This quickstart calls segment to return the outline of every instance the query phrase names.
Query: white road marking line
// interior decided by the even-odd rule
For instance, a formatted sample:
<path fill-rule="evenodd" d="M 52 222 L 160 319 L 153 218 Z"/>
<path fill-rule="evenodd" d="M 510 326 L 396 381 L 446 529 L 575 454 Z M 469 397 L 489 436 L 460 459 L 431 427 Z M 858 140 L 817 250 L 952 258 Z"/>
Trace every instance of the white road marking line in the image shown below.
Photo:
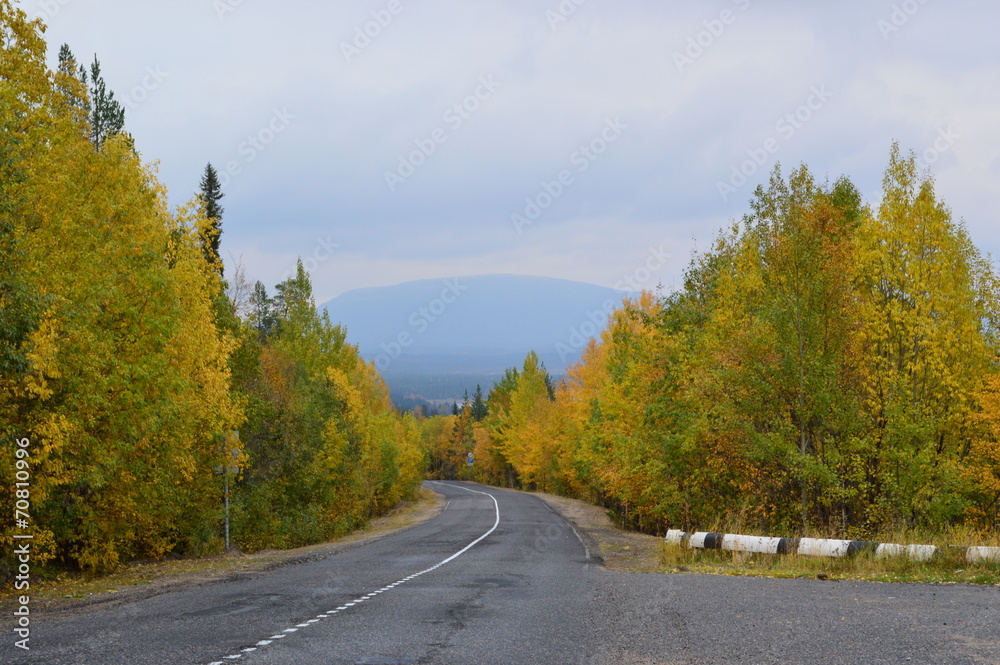
<path fill-rule="evenodd" d="M 297 628 L 302 628 L 307 627 L 309 626 L 308 622 L 306 623 L 304 623 L 296 625 Z"/>
<path fill-rule="evenodd" d="M 336 609 L 327 612 L 328 615 L 343 611 L 364 601 L 379 593 L 392 589 L 406 582 L 433 571 L 456 559 L 493 533 L 499 525 L 500 521 L 499 505 L 495 497 L 491 494 L 455 485 L 450 485 L 443 483 L 436 483 L 487 496 L 494 502 L 496 517 L 493 526 L 485 533 L 459 551 L 433 566 L 396 582 Z M 297 632 L 298 628 L 307 626 L 317 620 L 314 619 L 304 624 L 300 624 L 295 628 L 284 629 L 283 634 L 273 635 L 270 640 L 281 639 L 292 633 Z M 242 658 L 242 654 L 224 657 L 228 660 L 237 660 Z M 271 643 L 263 639 L 257 646 L 265 646 Z M 208 665 L 224 665 L 221 660 Z M 256 651 L 255 647 L 244 651 Z"/>
<path fill-rule="evenodd" d="M 258 642 L 256 646 L 260 647 L 261 646 L 266 646 L 272 643 L 270 640 L 263 640 L 259 642 Z"/>
<path fill-rule="evenodd" d="M 255 647 L 249 647 L 242 650 L 242 653 L 247 653 L 252 652 L 257 650 L 257 648 Z"/>
<path fill-rule="evenodd" d="M 494 502 L 496 514 L 495 524 L 484 534 L 455 554 L 439 563 L 435 568 L 442 566 L 456 559 L 493 533 L 499 525 L 500 521 L 500 514 L 498 502 L 494 496 L 488 493 L 469 489 L 461 486 L 453 485 L 448 486 L 487 496 Z"/>

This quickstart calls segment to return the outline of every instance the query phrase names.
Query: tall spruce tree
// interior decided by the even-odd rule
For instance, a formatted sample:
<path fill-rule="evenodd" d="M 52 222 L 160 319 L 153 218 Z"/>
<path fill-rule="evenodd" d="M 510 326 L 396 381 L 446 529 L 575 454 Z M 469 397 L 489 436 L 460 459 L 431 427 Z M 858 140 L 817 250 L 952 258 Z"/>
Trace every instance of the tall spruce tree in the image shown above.
<path fill-rule="evenodd" d="M 56 82 L 56 89 L 65 96 L 70 106 L 80 111 L 89 118 L 91 107 L 86 95 L 87 79 L 86 69 L 78 63 L 68 44 L 64 43 L 60 48 L 58 56 L 58 74 L 62 75 Z"/>
<path fill-rule="evenodd" d="M 279 319 L 276 311 L 274 299 L 269 297 L 265 286 L 262 282 L 257 281 L 250 299 L 251 306 L 250 323 L 258 332 L 260 341 L 263 342 L 278 331 Z"/>
<path fill-rule="evenodd" d="M 68 44 L 66 43 L 61 45 L 58 57 L 58 71 L 73 76 L 77 76 L 76 64 L 76 60 Z"/>
<path fill-rule="evenodd" d="M 472 414 L 475 422 L 481 422 L 488 414 L 488 407 L 483 395 L 483 393 L 480 385 L 478 385 L 471 404 Z"/>
<path fill-rule="evenodd" d="M 206 261 L 212 265 L 217 265 L 221 276 L 223 272 L 223 266 L 219 252 L 222 229 L 222 217 L 224 210 L 219 202 L 224 196 L 217 172 L 209 161 L 200 181 L 200 191 L 199 195 L 203 203 L 205 214 L 211 223 L 202 238 L 203 249 Z"/>
<path fill-rule="evenodd" d="M 114 97 L 113 91 L 108 91 L 106 84 L 101 74 L 100 64 L 95 54 L 94 61 L 91 66 L 90 110 L 91 140 L 99 151 L 109 137 L 124 132 L 124 108 Z"/>

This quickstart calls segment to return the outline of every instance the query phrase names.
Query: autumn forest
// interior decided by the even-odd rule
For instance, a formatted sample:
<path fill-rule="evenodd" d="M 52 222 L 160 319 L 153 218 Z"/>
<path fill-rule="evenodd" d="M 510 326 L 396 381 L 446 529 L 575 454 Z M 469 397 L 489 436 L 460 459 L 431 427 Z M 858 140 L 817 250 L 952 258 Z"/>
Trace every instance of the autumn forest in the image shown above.
<path fill-rule="evenodd" d="M 1000 380 L 997 364 L 998 289 L 990 259 L 981 255 L 934 190 L 934 182 L 894 145 L 884 175 L 881 203 L 868 207 L 849 178 L 822 184 L 802 165 L 785 178 L 776 168 L 767 187 L 758 187 L 742 220 L 721 232 L 712 248 L 695 256 L 679 291 L 626 301 L 568 377 L 555 386 L 533 354 L 492 390 L 486 416 L 477 422 L 468 407 L 431 437 L 432 472 L 567 494 L 606 505 L 626 524 L 660 534 L 668 528 L 729 528 L 791 535 L 807 533 L 866 539 L 916 528 L 938 532 L 961 523 L 972 528 L 995 528 L 1000 507 Z M 475 451 L 476 463 L 471 469 L 460 464 L 466 450 Z"/>
<path fill-rule="evenodd" d="M 822 180 L 802 165 L 787 173 L 778 166 L 749 199 L 745 214 L 693 257 L 680 288 L 625 300 L 566 377 L 550 376 L 534 354 L 445 417 L 399 412 L 373 364 L 361 358 L 347 331 L 316 308 L 310 276 L 299 262 L 293 276 L 269 290 L 220 258 L 222 206 L 211 166 L 203 176 L 201 193 L 173 209 L 153 167 L 145 163 L 105 97 L 99 73 L 83 68 L 65 46 L 56 72 L 48 69 L 42 28 L 6 0 L 0 0 L 0 450 L 0 511 L 14 515 L 16 441 L 29 440 L 35 563 L 100 573 L 138 559 L 221 552 L 223 496 L 230 486 L 232 540 L 243 552 L 316 543 L 349 532 L 413 495 L 425 478 L 454 479 L 567 495 L 605 506 L 626 525 L 652 533 L 725 525 L 781 535 L 809 533 L 868 538 L 902 529 L 995 528 L 1000 514 L 1000 291 L 991 258 L 981 254 L 911 153 L 890 147 L 879 201 L 867 204 L 851 179 Z M 4 552 L 11 552 L 15 526 L 6 519 L 0 526 Z"/>

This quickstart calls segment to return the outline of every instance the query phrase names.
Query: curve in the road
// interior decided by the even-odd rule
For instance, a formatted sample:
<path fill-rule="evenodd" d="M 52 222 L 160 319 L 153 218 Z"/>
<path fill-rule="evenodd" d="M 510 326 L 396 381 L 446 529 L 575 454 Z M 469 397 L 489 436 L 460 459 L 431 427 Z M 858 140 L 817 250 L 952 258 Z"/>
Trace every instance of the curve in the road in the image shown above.
<path fill-rule="evenodd" d="M 446 483 L 438 483 L 449 487 L 460 489 L 489 497 L 494 503 L 496 517 L 493 526 L 487 531 L 460 550 L 435 565 L 404 578 L 319 615 L 305 622 L 284 630 L 258 642 L 254 646 L 245 648 L 241 652 L 226 656 L 221 660 L 212 662 L 208 665 L 220 665 L 239 660 L 246 654 L 252 653 L 266 647 L 299 631 L 341 612 L 345 611 L 364 602 L 369 599 L 393 589 L 416 578 L 436 570 L 461 556 L 494 532 L 500 524 L 500 514 L 499 505 L 493 494 Z"/>

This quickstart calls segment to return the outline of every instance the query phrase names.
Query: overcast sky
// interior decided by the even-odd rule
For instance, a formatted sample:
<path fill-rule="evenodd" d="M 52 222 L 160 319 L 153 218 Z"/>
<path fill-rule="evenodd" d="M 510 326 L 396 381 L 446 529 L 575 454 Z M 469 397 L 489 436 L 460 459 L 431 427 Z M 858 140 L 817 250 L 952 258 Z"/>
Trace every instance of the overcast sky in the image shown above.
<path fill-rule="evenodd" d="M 494 273 L 552 276 L 612 286 L 637 275 L 645 287 L 677 284 L 694 248 L 708 246 L 718 229 L 744 212 L 752 191 L 779 159 L 786 170 L 804 161 L 819 178 L 848 174 L 871 201 L 876 201 L 892 140 L 927 157 L 940 193 L 983 250 L 999 253 L 1000 173 L 1000 6 L 991 0 L 851 0 L 834 3 L 750 0 L 695 2 L 634 0 L 358 0 L 343 3 L 296 0 L 23 0 L 22 9 L 46 20 L 51 66 L 63 41 L 87 64 L 98 54 L 108 86 L 127 105 L 126 123 L 145 161 L 156 162 L 175 205 L 191 197 L 207 161 L 225 175 L 223 255 L 241 257 L 250 276 L 272 287 L 293 267 L 297 257 L 308 258 L 319 303 L 349 289 L 437 277 Z"/>

